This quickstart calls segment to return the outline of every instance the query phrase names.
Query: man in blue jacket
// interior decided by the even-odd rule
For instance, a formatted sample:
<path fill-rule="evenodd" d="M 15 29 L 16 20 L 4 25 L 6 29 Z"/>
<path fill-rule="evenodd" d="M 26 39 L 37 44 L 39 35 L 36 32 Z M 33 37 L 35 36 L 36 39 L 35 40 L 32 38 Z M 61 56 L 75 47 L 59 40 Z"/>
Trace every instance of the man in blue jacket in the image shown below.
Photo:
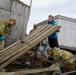
<path fill-rule="evenodd" d="M 54 33 L 48 37 L 48 40 L 50 47 L 54 48 L 52 47 L 59 47 L 57 36 L 57 33 L 56 32 Z M 48 21 L 46 22 L 50 25 L 52 25 L 56 26 L 56 22 L 54 21 L 54 17 L 51 15 L 48 16 Z"/>

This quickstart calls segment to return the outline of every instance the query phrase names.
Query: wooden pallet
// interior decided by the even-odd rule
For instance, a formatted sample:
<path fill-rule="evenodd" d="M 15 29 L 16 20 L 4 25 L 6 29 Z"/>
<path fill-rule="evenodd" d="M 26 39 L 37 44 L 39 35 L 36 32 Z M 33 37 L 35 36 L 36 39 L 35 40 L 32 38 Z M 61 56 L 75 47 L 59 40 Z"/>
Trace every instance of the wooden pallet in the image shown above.
<path fill-rule="evenodd" d="M 54 26 L 45 24 L 40 26 L 37 28 L 37 29 L 28 35 L 24 37 L 24 38 L 13 44 L 6 48 L 1 52 L 0 53 L 0 69 L 4 68 L 6 66 L 11 63 L 11 62 L 15 60 L 24 54 L 29 50 L 39 43 L 50 35 L 56 31 L 61 27 L 59 26 Z M 25 42 L 23 44 L 21 41 L 21 40 Z"/>

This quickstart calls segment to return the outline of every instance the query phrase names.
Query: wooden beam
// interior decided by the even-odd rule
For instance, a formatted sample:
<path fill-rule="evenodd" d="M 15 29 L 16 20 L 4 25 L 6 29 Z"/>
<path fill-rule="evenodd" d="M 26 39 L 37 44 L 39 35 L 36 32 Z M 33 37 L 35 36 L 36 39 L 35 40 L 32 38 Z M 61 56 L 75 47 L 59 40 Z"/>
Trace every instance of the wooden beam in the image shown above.
<path fill-rule="evenodd" d="M 9 72 L 1 73 L 3 75 L 22 75 L 28 74 L 41 73 L 45 72 L 44 73 L 46 72 L 50 72 L 55 71 L 59 73 L 61 73 L 61 71 L 58 64 L 56 64 L 58 63 L 54 64 L 51 66 L 47 68 L 34 69 L 30 70 L 25 70 L 13 72 Z"/>
<path fill-rule="evenodd" d="M 25 40 L 23 40 L 27 42 L 20 44 L 22 45 L 15 47 L 17 48 L 14 48 L 10 51 L 1 56 L 0 57 L 0 63 L 1 63 L 6 60 L 13 56 L 21 51 L 21 48 L 25 46 L 26 45 L 30 45 L 30 42 L 40 35 L 42 33 L 50 27 L 48 26 L 47 28 L 43 28 L 43 31 L 40 31 L 40 32 L 36 34 L 31 38 L 28 37 L 27 41 L 25 37 Z M 44 27 L 45 27 L 45 26 L 44 25 Z M 20 49 L 20 50 L 19 51 L 19 49 Z"/>
<path fill-rule="evenodd" d="M 21 45 L 21 40 L 27 39 L 25 41 L 29 39 L 30 38 L 31 38 L 38 33 L 40 33 L 38 32 L 46 27 L 47 26 L 39 26 L 37 30 L 36 28 L 36 33 L 34 30 L 32 34 L 31 32 L 31 36 L 30 33 L 27 38 L 26 36 L 22 38 L 22 39 L 11 45 L 4 49 L 5 50 L 0 51 L 0 56 L 4 55 L 6 53 L 12 49 L 13 48 L 17 47 L 18 44 Z"/>
<path fill-rule="evenodd" d="M 4 51 L 5 55 L 4 53 L 3 55 L 3 53 L 1 54 L 0 55 L 0 69 L 1 69 L 6 66 L 13 61 L 19 57 L 24 54 L 29 50 L 39 43 L 50 35 L 56 31 L 61 27 L 59 26 L 54 26 L 50 25 L 52 26 L 48 25 L 43 25 L 45 26 L 40 26 L 40 28 L 39 28 L 31 33 L 31 34 L 22 39 L 24 42 L 25 43 L 21 43 L 20 40 L 18 43 L 17 41 L 18 45 L 20 41 L 20 43 L 21 44 L 16 47 L 15 48 L 13 44 L 13 48 L 12 46 L 9 48 L 9 52 L 8 50 L 7 52 L 6 54 L 5 52 L 8 48 Z M 16 44 L 17 43 L 15 43 L 15 44 Z"/>
<path fill-rule="evenodd" d="M 29 42 L 30 39 L 27 41 L 26 42 L 29 42 L 29 44 L 27 44 L 23 46 L 17 50 L 15 50 L 15 51 L 13 50 L 14 52 L 11 54 L 5 57 L 5 58 L 2 57 L 2 58 L 0 57 L 1 59 L 0 59 L 1 61 L 0 62 L 2 62 L 8 58 L 8 56 L 10 56 L 14 54 L 15 55 L 15 57 L 14 56 L 8 60 L 4 62 L 0 67 L 1 68 L 6 65 L 6 64 L 11 63 L 11 60 L 13 60 L 16 59 L 18 55 L 17 55 L 19 51 L 19 55 L 23 55 L 21 53 L 24 53 L 27 52 L 27 50 L 25 50 L 25 48 L 28 48 L 29 45 L 31 45 L 30 43 L 35 40 L 35 38 L 33 40 Z M 41 35 L 40 33 L 38 33 L 36 38 L 38 38 L 39 34 Z M 45 31 L 45 29 L 43 29 L 43 31 L 41 33 Z M 32 46 L 29 47 L 30 48 L 29 50 L 32 48 Z M 25 52 L 22 52 L 23 48 Z M 48 26 L 48 29 L 50 26 Z M 20 52 L 20 51 L 22 51 Z M 47 29 L 46 29 L 47 30 Z M 33 44 L 32 45 L 33 45 Z M 31 47 L 31 48 L 30 48 Z M 17 53 L 16 52 L 17 52 Z M 15 53 L 15 54 L 14 54 Z M 15 54 L 16 54 L 16 55 Z M 8 61 L 8 62 L 7 62 Z"/>

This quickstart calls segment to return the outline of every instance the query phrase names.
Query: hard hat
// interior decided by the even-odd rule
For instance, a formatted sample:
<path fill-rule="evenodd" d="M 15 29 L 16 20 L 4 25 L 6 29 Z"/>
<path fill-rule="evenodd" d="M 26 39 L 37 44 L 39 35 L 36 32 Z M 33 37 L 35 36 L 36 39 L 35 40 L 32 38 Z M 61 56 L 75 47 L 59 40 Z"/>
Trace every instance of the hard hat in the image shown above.
<path fill-rule="evenodd" d="M 51 47 L 47 49 L 47 52 L 51 51 L 53 49 Z"/>

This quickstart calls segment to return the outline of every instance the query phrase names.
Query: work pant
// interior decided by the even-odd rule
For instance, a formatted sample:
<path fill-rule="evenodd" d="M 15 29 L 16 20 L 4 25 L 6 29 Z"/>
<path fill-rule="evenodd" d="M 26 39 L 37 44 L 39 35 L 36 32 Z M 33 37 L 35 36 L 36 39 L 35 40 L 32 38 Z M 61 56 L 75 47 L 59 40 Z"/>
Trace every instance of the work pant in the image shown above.
<path fill-rule="evenodd" d="M 53 48 L 54 47 L 59 47 L 57 36 L 56 38 L 52 38 L 48 37 L 49 46 Z"/>
<path fill-rule="evenodd" d="M 0 42 L 0 51 L 4 49 L 5 43 L 5 41 L 3 40 L 1 41 Z"/>

